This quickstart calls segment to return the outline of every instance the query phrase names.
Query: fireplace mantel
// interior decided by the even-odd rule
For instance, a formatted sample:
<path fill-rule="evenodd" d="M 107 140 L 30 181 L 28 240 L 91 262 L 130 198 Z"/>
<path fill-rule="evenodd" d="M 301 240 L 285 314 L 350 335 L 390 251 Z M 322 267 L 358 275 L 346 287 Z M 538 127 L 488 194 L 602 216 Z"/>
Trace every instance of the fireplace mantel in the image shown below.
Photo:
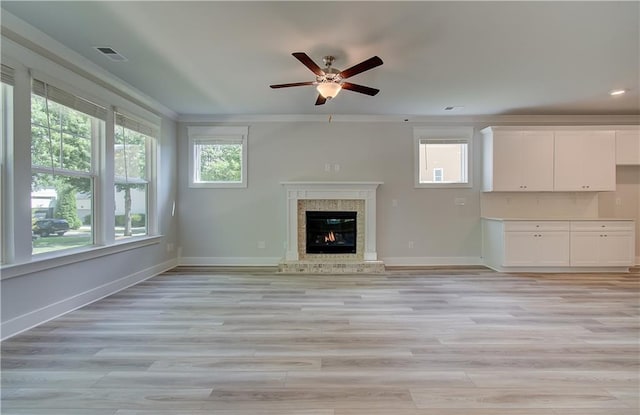
<path fill-rule="evenodd" d="M 280 182 L 286 188 L 287 206 L 287 248 L 285 261 L 298 261 L 300 257 L 298 250 L 298 201 L 302 199 L 321 200 L 363 200 L 365 205 L 365 219 L 364 223 L 365 231 L 364 250 L 363 257 L 365 261 L 377 261 L 376 242 L 376 189 L 384 182 L 369 182 L 351 181 L 339 182 L 299 181 Z"/>

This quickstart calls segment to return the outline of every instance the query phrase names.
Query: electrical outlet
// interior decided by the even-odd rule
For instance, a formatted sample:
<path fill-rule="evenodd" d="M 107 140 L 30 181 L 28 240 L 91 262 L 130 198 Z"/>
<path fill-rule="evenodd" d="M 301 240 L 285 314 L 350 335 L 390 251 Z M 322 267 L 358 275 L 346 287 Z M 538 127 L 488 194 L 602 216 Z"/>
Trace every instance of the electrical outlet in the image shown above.
<path fill-rule="evenodd" d="M 265 249 L 266 247 L 266 242 L 264 241 L 258 241 L 257 244 L 257 248 L 260 249 Z"/>
<path fill-rule="evenodd" d="M 455 198 L 454 203 L 456 205 L 460 206 L 464 206 L 466 203 L 466 198 Z"/>
<path fill-rule="evenodd" d="M 174 244 L 172 243 L 167 243 L 166 246 L 166 250 L 169 254 L 170 253 L 174 251 Z"/>
<path fill-rule="evenodd" d="M 618 196 L 615 200 L 615 204 L 618 206 L 621 206 L 622 204 L 622 199 L 619 197 Z"/>
<path fill-rule="evenodd" d="M 334 170 L 335 172 L 339 172 L 340 170 L 340 164 L 334 164 Z"/>
<path fill-rule="evenodd" d="M 408 247 L 409 249 L 413 249 L 414 247 L 414 241 L 409 241 L 408 243 Z"/>
<path fill-rule="evenodd" d="M 325 172 L 331 172 L 331 164 L 329 163 L 325 163 L 325 167 L 324 165 Z"/>

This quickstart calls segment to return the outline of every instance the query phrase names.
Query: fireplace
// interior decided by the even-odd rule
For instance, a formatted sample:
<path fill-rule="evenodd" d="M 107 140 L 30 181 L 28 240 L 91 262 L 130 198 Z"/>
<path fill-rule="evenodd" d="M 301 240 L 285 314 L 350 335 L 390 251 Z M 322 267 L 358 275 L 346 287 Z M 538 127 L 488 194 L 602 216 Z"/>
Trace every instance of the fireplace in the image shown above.
<path fill-rule="evenodd" d="M 376 244 L 376 189 L 382 182 L 282 182 L 286 190 L 287 216 L 287 230 L 286 253 L 284 261 L 279 264 L 279 271 L 289 273 L 357 273 L 361 272 L 378 273 L 385 272 L 384 263 L 377 259 Z M 309 214 L 316 223 L 309 223 L 307 218 Z"/>
<path fill-rule="evenodd" d="M 356 254 L 357 229 L 357 212 L 353 211 L 306 211 L 306 253 L 311 254 Z"/>

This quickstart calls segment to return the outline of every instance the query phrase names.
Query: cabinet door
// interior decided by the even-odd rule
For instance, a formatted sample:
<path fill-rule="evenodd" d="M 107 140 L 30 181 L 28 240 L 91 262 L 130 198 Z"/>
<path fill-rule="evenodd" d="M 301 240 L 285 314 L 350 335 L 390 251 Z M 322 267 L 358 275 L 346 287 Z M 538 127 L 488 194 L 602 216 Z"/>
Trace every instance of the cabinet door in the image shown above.
<path fill-rule="evenodd" d="M 615 131 L 556 131 L 554 143 L 555 154 L 554 167 L 554 191 L 600 191 L 615 190 Z"/>
<path fill-rule="evenodd" d="M 493 191 L 524 191 L 520 172 L 521 166 L 521 133 L 517 131 L 511 131 L 507 132 L 494 132 L 493 137 Z"/>
<path fill-rule="evenodd" d="M 542 266 L 570 266 L 570 238 L 568 230 L 567 232 L 544 232 L 538 233 L 536 244 L 537 244 L 537 265 Z"/>
<path fill-rule="evenodd" d="M 603 233 L 599 240 L 599 261 L 602 266 L 632 266 L 634 262 L 634 247 L 633 232 L 609 232 Z"/>
<path fill-rule="evenodd" d="M 640 130 L 620 130 L 616 132 L 616 165 L 640 165 Z"/>
<path fill-rule="evenodd" d="M 601 232 L 593 231 L 587 232 L 571 232 L 570 249 L 570 266 L 599 266 L 599 244 Z"/>
<path fill-rule="evenodd" d="M 505 238 L 504 244 L 505 248 L 504 262 L 503 266 L 532 266 L 536 265 L 537 249 L 536 250 L 537 245 L 538 233 L 534 232 L 504 232 Z"/>
<path fill-rule="evenodd" d="M 493 191 L 553 191 L 553 131 L 496 131 L 493 135 Z"/>
<path fill-rule="evenodd" d="M 553 190 L 554 167 L 554 133 L 551 131 L 522 131 L 520 151 L 520 175 L 525 191 L 549 191 Z"/>

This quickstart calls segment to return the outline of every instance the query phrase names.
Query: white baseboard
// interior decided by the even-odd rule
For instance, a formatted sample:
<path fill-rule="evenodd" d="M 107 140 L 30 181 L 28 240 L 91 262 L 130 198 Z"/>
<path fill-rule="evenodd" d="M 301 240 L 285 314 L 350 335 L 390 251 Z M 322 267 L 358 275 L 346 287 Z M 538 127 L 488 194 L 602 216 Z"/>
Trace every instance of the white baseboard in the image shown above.
<path fill-rule="evenodd" d="M 179 260 L 179 266 L 276 266 L 284 259 L 281 257 L 181 257 Z"/>
<path fill-rule="evenodd" d="M 284 260 L 280 257 L 183 257 L 179 259 L 179 266 L 276 266 Z M 385 265 L 392 266 L 469 266 L 484 265 L 481 257 L 388 257 L 386 258 L 381 258 Z"/>
<path fill-rule="evenodd" d="M 381 259 L 386 266 L 480 266 L 484 265 L 483 261 L 481 257 L 383 257 Z"/>
<path fill-rule="evenodd" d="M 3 340 L 16 335 L 22 332 L 51 320 L 103 298 L 148 279 L 177 266 L 177 260 L 173 259 L 163 263 L 144 269 L 135 273 L 76 295 L 41 308 L 14 318 L 2 323 L 0 330 Z"/>

